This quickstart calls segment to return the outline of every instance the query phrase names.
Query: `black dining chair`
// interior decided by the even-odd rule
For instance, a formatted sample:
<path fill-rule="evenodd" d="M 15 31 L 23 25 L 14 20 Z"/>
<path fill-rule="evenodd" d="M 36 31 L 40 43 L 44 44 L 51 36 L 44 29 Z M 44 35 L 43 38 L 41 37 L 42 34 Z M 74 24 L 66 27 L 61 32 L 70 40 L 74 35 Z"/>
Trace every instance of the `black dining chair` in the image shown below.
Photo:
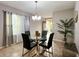
<path fill-rule="evenodd" d="M 22 56 L 23 56 L 28 53 L 30 54 L 30 52 L 32 49 L 33 48 L 38 44 L 35 43 L 30 41 L 30 40 L 28 35 L 24 33 L 22 33 L 23 43 L 23 47 Z M 24 48 L 28 50 L 30 50 L 24 54 Z"/>
<path fill-rule="evenodd" d="M 43 44 L 47 39 L 47 31 L 45 29 L 43 32 L 42 30 L 42 35 L 40 41 L 42 41 Z"/>
<path fill-rule="evenodd" d="M 42 53 L 46 52 L 45 51 L 53 55 L 53 53 L 46 50 L 47 48 L 49 50 L 52 46 L 52 44 L 54 33 L 51 33 L 49 37 L 48 43 L 47 46 L 44 42 L 44 44 L 42 43 L 38 44 L 43 47 L 43 52 Z"/>
<path fill-rule="evenodd" d="M 31 42 L 35 41 L 35 39 L 31 39 L 30 31 L 25 31 L 25 35 L 26 33 L 29 37 Z"/>

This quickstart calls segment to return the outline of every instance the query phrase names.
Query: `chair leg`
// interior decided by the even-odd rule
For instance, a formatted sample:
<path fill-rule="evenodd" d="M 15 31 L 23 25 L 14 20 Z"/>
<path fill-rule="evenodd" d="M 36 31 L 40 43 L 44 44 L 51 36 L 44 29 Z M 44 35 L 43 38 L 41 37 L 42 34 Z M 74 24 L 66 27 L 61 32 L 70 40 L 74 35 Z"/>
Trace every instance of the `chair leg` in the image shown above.
<path fill-rule="evenodd" d="M 51 57 L 53 57 L 53 52 L 51 52 Z"/>
<path fill-rule="evenodd" d="M 39 54 L 42 55 L 43 55 L 45 51 L 45 48 L 43 48 L 43 51 Z"/>
<path fill-rule="evenodd" d="M 51 52 L 46 50 L 44 50 L 50 54 L 54 54 Z M 49 54 L 49 56 L 50 56 L 50 55 Z"/>
<path fill-rule="evenodd" d="M 33 50 L 34 49 L 30 50 L 27 51 L 29 52 L 24 53 L 24 49 L 23 47 L 22 56 L 23 56 L 27 54 L 28 53 L 29 58 L 30 56 L 30 54 Z"/>
<path fill-rule="evenodd" d="M 50 54 L 49 52 L 49 56 L 50 58 Z M 48 51 L 50 51 L 49 48 Z"/>
<path fill-rule="evenodd" d="M 24 47 L 22 51 L 22 56 L 24 56 Z"/>
<path fill-rule="evenodd" d="M 29 51 L 28 55 L 30 58 L 30 52 L 32 51 Z"/>
<path fill-rule="evenodd" d="M 29 57 L 31 56 L 31 52 L 33 52 L 35 48 L 31 49 L 33 50 L 29 50 L 29 55 L 28 53 Z M 33 55 L 34 56 L 37 54 Z"/>
<path fill-rule="evenodd" d="M 22 56 L 27 55 L 25 54 L 29 53 L 29 51 L 25 53 L 24 51 L 24 47 L 22 51 Z"/>
<path fill-rule="evenodd" d="M 53 45 L 52 47 L 52 58 L 53 56 Z"/>
<path fill-rule="evenodd" d="M 52 52 L 52 58 L 53 56 L 53 50 Z"/>

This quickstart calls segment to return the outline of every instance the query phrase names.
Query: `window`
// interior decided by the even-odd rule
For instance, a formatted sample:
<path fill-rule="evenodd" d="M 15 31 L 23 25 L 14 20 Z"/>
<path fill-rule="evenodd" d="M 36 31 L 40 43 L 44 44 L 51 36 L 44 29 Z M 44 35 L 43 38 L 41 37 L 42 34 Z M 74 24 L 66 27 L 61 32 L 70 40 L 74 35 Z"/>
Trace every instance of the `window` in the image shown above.
<path fill-rule="evenodd" d="M 25 20 L 25 16 L 18 15 L 16 14 L 12 14 L 12 20 L 13 32 L 13 37 L 14 43 L 17 43 L 22 41 L 21 33 L 24 33 L 25 31 L 24 24 Z"/>

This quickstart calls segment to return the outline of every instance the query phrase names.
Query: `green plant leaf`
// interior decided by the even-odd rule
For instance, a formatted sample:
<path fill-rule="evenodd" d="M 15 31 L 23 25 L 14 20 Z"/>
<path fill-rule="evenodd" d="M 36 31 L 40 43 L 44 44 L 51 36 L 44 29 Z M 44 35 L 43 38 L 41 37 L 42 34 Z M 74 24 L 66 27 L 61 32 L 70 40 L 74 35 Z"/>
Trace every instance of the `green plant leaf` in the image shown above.
<path fill-rule="evenodd" d="M 77 14 L 75 19 L 77 23 L 78 19 L 78 14 Z"/>
<path fill-rule="evenodd" d="M 64 30 L 64 28 L 60 26 L 58 26 L 59 28 Z"/>
<path fill-rule="evenodd" d="M 67 33 L 73 34 L 74 33 L 70 30 L 67 30 Z"/>
<path fill-rule="evenodd" d="M 63 26 L 62 27 L 64 26 L 58 23 L 57 25 L 59 26 Z"/>
<path fill-rule="evenodd" d="M 60 22 L 64 25 L 65 25 L 65 21 L 64 20 L 60 20 Z"/>
<path fill-rule="evenodd" d="M 63 25 L 59 24 L 57 24 L 59 28 L 64 29 Z"/>
<path fill-rule="evenodd" d="M 60 34 L 65 34 L 65 31 L 58 30 L 58 32 L 62 33 Z"/>
<path fill-rule="evenodd" d="M 67 23 L 70 23 L 73 19 L 74 18 L 70 18 Z"/>
<path fill-rule="evenodd" d="M 68 23 L 68 26 L 72 26 L 74 22 L 73 18 L 72 18 L 68 21 L 67 25 Z"/>

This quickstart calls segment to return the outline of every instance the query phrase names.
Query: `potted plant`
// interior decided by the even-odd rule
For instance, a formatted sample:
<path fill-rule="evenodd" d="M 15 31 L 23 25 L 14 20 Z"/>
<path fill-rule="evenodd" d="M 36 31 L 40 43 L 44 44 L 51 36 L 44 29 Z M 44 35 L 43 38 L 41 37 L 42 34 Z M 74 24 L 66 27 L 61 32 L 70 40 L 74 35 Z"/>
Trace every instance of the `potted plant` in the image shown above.
<path fill-rule="evenodd" d="M 72 35 L 70 36 L 73 36 L 73 32 L 72 29 L 74 25 L 74 18 L 69 18 L 71 19 L 61 20 L 60 19 L 60 23 L 57 23 L 59 28 L 58 32 L 64 35 L 64 40 L 66 44 L 67 42 L 67 35 L 68 33 Z"/>

